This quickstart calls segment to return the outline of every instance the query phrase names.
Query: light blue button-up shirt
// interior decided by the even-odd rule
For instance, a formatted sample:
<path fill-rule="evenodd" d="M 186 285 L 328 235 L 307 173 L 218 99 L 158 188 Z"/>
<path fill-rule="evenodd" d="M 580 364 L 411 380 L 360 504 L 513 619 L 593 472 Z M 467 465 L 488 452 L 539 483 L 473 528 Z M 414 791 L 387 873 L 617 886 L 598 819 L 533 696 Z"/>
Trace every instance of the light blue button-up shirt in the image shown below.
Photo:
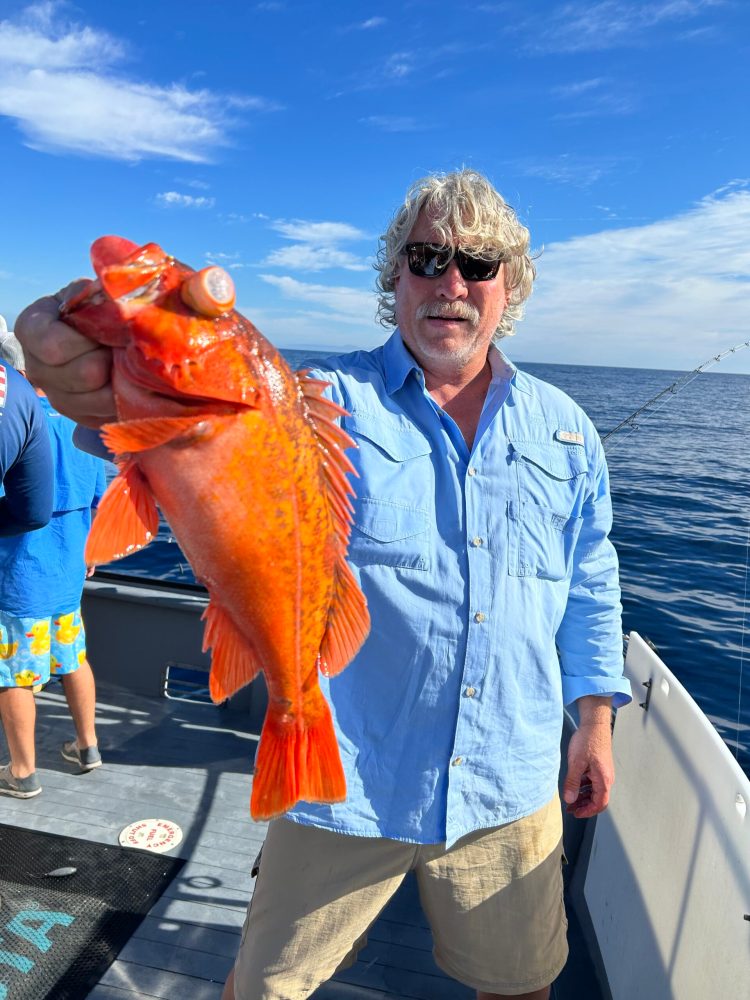
<path fill-rule="evenodd" d="M 585 695 L 612 695 L 616 707 L 630 700 L 630 686 L 623 676 L 620 592 L 616 552 L 608 539 L 612 516 L 606 465 L 598 433 L 580 407 L 561 391 L 514 368 L 494 346 L 489 350 L 493 376 L 471 450 L 454 421 L 425 390 L 423 373 L 396 332 L 381 349 L 330 358 L 313 376 L 331 381 L 331 397 L 349 412 L 342 423 L 359 447 L 347 452 L 359 474 L 349 559 L 368 602 L 373 627 L 359 654 L 338 677 L 320 680 L 332 708 L 347 780 L 347 801 L 332 805 L 298 804 L 287 818 L 346 833 L 420 843 L 452 843 L 467 833 L 526 816 L 550 801 L 557 787 L 563 706 Z"/>

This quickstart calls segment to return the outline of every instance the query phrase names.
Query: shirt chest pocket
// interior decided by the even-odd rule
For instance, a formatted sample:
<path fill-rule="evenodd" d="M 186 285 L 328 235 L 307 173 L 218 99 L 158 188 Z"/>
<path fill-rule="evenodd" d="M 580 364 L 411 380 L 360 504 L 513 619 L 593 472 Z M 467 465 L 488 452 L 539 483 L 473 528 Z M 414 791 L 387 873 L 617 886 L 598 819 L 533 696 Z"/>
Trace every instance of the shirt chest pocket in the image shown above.
<path fill-rule="evenodd" d="M 380 565 L 427 571 L 430 567 L 431 521 L 429 498 L 433 493 L 433 472 L 430 460 L 431 446 L 425 438 L 407 428 L 385 424 L 350 414 L 344 421 L 345 428 L 358 445 L 358 451 L 351 456 L 361 477 L 355 481 L 354 518 L 347 557 L 357 566 Z"/>
<path fill-rule="evenodd" d="M 515 466 L 518 478 L 518 499 L 508 500 L 509 568 L 510 575 L 559 581 L 570 577 L 574 549 L 582 526 L 582 519 L 579 514 L 587 469 L 584 448 L 552 443 L 523 442 L 513 444 Z"/>

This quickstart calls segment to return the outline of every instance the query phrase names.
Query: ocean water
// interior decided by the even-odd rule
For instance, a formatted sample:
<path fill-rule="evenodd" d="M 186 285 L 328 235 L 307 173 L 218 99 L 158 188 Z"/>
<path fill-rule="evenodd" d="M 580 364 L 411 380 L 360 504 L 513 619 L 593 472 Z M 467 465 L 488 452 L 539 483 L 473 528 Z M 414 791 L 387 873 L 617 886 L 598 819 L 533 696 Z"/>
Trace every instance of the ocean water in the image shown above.
<path fill-rule="evenodd" d="M 635 630 L 648 639 L 706 713 L 745 770 L 750 775 L 750 455 L 750 376 L 709 372 L 669 396 L 660 409 L 638 420 L 638 430 L 624 429 L 606 440 L 614 509 L 613 541 L 620 556 L 625 631 Z M 679 372 L 621 368 L 528 364 L 522 368 L 564 390 L 584 407 L 602 436 L 682 376 Z M 108 567 L 120 573 L 187 582 L 195 579 L 165 523 L 155 541 L 144 550 Z M 315 352 L 284 351 L 293 368 L 315 358 Z"/>

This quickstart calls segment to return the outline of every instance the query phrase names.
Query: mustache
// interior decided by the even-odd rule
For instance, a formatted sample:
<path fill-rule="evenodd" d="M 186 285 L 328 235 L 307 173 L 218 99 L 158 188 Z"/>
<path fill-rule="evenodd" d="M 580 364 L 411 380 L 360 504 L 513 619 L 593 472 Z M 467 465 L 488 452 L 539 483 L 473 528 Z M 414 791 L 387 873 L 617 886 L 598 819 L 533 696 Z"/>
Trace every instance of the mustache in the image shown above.
<path fill-rule="evenodd" d="M 478 309 L 469 303 L 460 300 L 452 302 L 445 302 L 439 301 L 431 303 L 424 303 L 417 307 L 416 319 L 431 318 L 441 318 L 467 320 L 476 325 L 480 318 Z"/>

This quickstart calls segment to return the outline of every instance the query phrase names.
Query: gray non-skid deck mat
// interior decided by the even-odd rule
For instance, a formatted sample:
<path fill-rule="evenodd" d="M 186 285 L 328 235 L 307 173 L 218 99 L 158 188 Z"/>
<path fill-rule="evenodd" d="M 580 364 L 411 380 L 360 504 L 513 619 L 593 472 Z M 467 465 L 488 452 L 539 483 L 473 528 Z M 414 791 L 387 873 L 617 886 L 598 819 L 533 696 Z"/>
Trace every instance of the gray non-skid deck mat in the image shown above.
<path fill-rule="evenodd" d="M 86 997 L 185 861 L 133 848 L 127 848 L 0 824 L 0 1000 L 75 1000 Z"/>

